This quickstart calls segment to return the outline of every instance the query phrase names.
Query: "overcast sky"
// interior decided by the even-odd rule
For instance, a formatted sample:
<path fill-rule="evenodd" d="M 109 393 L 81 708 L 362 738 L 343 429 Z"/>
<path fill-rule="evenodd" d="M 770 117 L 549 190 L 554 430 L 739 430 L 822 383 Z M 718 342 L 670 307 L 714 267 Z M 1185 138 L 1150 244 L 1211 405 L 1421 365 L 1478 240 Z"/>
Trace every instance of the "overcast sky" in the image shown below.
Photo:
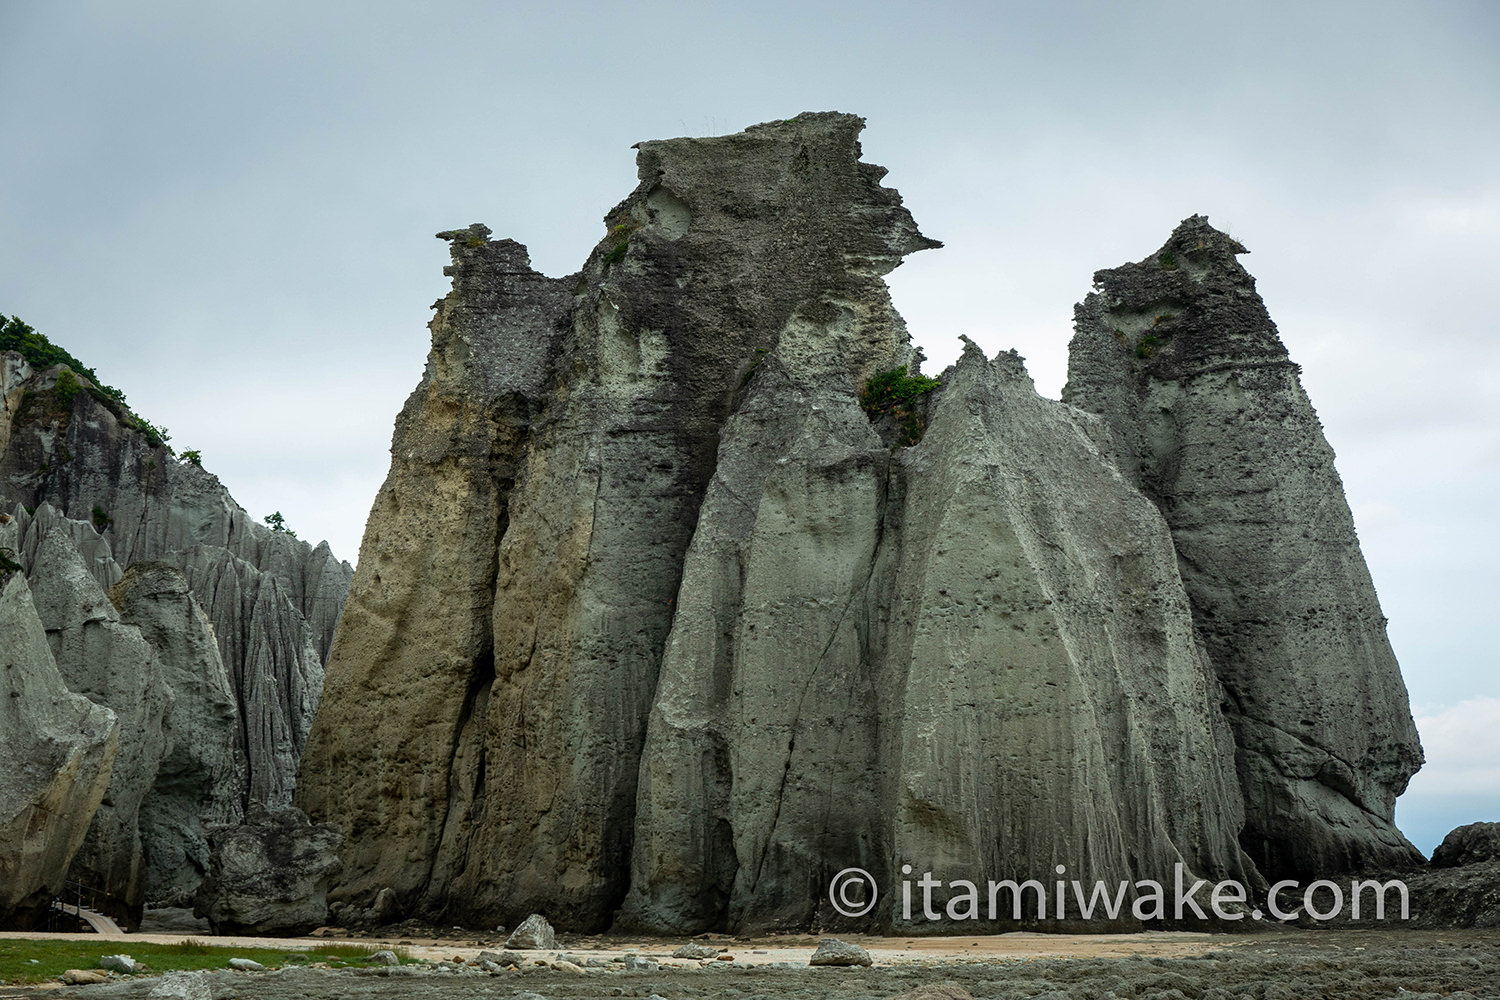
<path fill-rule="evenodd" d="M 392 419 L 423 371 L 432 302 L 447 292 L 440 230 L 480 221 L 530 247 L 534 265 L 552 276 L 574 272 L 603 233 L 601 216 L 635 186 L 634 141 L 725 132 L 814 109 L 865 115 L 864 159 L 884 165 L 924 231 L 947 247 L 917 255 L 889 277 L 895 301 L 937 371 L 956 357 L 961 333 L 993 351 L 1019 348 L 1044 394 L 1056 397 L 1064 379 L 1072 306 L 1089 290 L 1092 271 L 1149 255 L 1183 217 L 1199 211 L 1234 235 L 1327 426 L 1431 762 L 1399 805 L 1402 828 L 1426 852 L 1456 823 L 1500 819 L 1500 678 L 1493 649 L 1500 594 L 1500 351 L 1494 294 L 1500 269 L 1500 3 L 1215 3 L 685 3 L 30 3 L 0 0 L 0 312 L 19 315 L 82 359 L 214 472 L 256 517 L 280 509 L 293 529 L 354 562 L 367 510 L 386 471 Z"/>

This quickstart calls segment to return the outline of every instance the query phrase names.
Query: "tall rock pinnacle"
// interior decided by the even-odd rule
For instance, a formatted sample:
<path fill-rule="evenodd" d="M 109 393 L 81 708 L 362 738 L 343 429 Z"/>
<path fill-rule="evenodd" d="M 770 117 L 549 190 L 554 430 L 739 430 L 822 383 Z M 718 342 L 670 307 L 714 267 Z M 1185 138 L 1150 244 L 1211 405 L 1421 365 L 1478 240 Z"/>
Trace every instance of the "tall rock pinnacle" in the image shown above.
<path fill-rule="evenodd" d="M 880 278 L 908 253 L 928 246 L 894 192 L 878 185 L 884 170 L 858 161 L 860 118 L 841 114 L 808 114 L 722 138 L 641 143 L 638 189 L 605 217 L 607 232 L 580 275 L 550 280 L 530 270 L 524 248 L 510 241 L 490 242 L 484 226 L 451 232 L 453 291 L 439 305 L 426 375 L 398 420 L 391 472 L 376 501 L 302 777 L 299 800 L 312 815 L 341 822 L 351 833 L 343 895 L 365 896 L 389 885 L 410 906 L 461 916 L 540 910 L 573 927 L 604 927 L 626 892 L 641 748 L 688 546 L 715 461 L 717 437 L 750 372 L 767 353 L 811 356 L 850 391 L 877 371 L 907 364 L 913 352 Z"/>
<path fill-rule="evenodd" d="M 1423 760 L 1404 687 L 1328 442 L 1252 278 L 1235 259 L 1246 248 L 1195 215 L 1178 226 L 1161 250 L 1142 261 L 1095 274 L 1095 291 L 1078 306 L 1064 401 L 1104 416 L 1121 444 L 1120 466 L 1160 508 L 1170 527 L 1198 629 L 1225 689 L 1225 711 L 1235 731 L 1237 768 L 1247 807 L 1242 844 L 1267 876 L 1305 877 L 1363 867 L 1397 866 L 1420 858 L 1393 824 L 1394 801 Z"/>
<path fill-rule="evenodd" d="M 1256 519 L 1227 501 L 1182 521 L 1161 488 L 1170 470 L 1152 464 L 1164 432 L 1137 426 L 1166 364 L 1190 364 L 1251 383 L 1296 377 L 1228 245 L 1191 236 L 1166 270 L 1171 306 L 1099 295 L 1083 308 L 1071 405 L 1041 398 L 1014 352 L 987 359 L 973 343 L 939 381 L 926 377 L 882 279 L 906 254 L 932 246 L 858 147 L 861 118 L 807 113 L 724 137 L 640 143 L 638 188 L 605 217 L 606 233 L 579 274 L 553 280 L 532 270 L 525 248 L 478 225 L 448 232 L 453 290 L 436 305 L 427 370 L 397 420 L 390 472 L 374 504 L 298 783 L 297 804 L 347 833 L 343 871 L 329 898 L 374 913 L 489 925 L 539 912 L 566 929 L 668 933 L 773 928 L 938 931 L 883 906 L 854 916 L 829 907 L 828 879 L 855 866 L 892 891 L 909 864 L 944 881 L 1068 877 L 1128 884 L 1119 926 L 1141 926 L 1137 878 L 1169 884 L 1175 873 L 1263 886 L 1255 856 L 1276 872 L 1296 863 L 1268 846 L 1317 832 L 1329 870 L 1406 851 L 1388 809 L 1418 754 L 1393 659 L 1338 660 L 1354 636 L 1374 650 L 1380 621 L 1325 446 L 1285 392 L 1246 406 L 1245 425 L 1225 431 L 1220 467 L 1267 462 L 1280 442 L 1257 423 L 1279 406 L 1311 472 L 1265 537 L 1236 534 Z M 1195 533 L 1275 551 L 1303 527 L 1329 539 L 1301 593 L 1278 604 L 1267 581 L 1286 561 L 1215 581 L 1188 553 Z M 1238 672 L 1221 657 L 1275 611 L 1327 629 Z M 1318 666 L 1326 706 L 1291 682 L 1298 656 Z M 1330 721 L 1364 694 L 1365 744 Z M 1329 728 L 1328 742 L 1283 743 L 1304 718 Z M 1194 310 L 1224 310 L 1192 347 Z M 1244 679 L 1258 670 L 1277 675 L 1280 692 Z M 1364 822 L 1347 844 L 1331 831 Z"/>

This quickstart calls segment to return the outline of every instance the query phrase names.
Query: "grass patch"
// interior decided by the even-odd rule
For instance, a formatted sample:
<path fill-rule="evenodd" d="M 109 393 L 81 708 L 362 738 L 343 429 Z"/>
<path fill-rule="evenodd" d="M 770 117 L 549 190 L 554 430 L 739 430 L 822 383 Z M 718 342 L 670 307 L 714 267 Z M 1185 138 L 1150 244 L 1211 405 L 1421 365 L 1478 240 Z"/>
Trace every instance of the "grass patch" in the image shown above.
<path fill-rule="evenodd" d="M 404 949 L 381 945 L 363 946 L 320 946 L 309 949 L 243 948 L 216 945 L 202 940 L 190 940 L 174 945 L 153 944 L 125 939 L 71 940 L 0 940 L 0 983 L 19 984 L 53 980 L 69 969 L 97 969 L 100 956 L 126 953 L 140 964 L 143 973 L 156 974 L 176 970 L 226 969 L 229 958 L 249 958 L 269 968 L 325 963 L 333 968 L 366 966 L 370 955 L 381 949 L 393 950 L 405 965 L 415 962 Z"/>
<path fill-rule="evenodd" d="M 909 447 L 919 442 L 925 430 L 925 423 L 916 405 L 918 399 L 941 386 L 941 379 L 920 375 L 910 375 L 907 368 L 897 368 L 875 374 L 860 392 L 860 402 L 871 420 L 886 415 L 893 416 L 899 429 L 896 441 L 898 446 Z"/>
<path fill-rule="evenodd" d="M 607 271 L 610 267 L 623 261 L 628 251 L 629 240 L 641 227 L 640 222 L 628 214 L 617 217 L 621 220 L 610 225 L 607 234 L 602 243 L 611 247 L 602 259 L 603 270 Z"/>

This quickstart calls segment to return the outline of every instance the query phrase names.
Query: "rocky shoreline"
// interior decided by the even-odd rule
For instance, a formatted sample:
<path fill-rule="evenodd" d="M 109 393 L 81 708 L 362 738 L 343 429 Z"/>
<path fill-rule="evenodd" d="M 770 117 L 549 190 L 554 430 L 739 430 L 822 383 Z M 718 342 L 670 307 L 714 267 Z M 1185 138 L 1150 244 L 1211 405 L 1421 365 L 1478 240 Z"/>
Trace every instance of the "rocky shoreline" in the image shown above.
<path fill-rule="evenodd" d="M 809 968 L 810 938 L 793 947 L 780 938 L 728 943 L 733 960 L 672 960 L 669 954 L 681 941 L 594 941 L 605 947 L 569 948 L 560 961 L 557 952 L 530 952 L 516 969 L 485 970 L 472 949 L 449 946 L 450 957 L 419 964 L 348 970 L 301 968 L 249 973 L 229 970 L 116 979 L 87 988 L 86 996 L 205 1000 L 394 997 L 427 998 L 491 997 L 524 1000 L 579 1000 L 602 997 L 762 1000 L 835 996 L 849 1000 L 964 1000 L 968 998 L 1079 1000 L 1120 997 L 1210 1000 L 1301 1000 L 1310 996 L 1362 1000 L 1488 997 L 1500 995 L 1500 931 L 1378 930 L 1356 931 L 1277 931 L 1238 937 L 1167 933 L 1072 937 L 1015 935 L 927 940 L 912 950 L 900 939 L 860 939 L 876 958 L 872 967 Z M 0 999 L 50 995 L 56 986 L 0 987 Z"/>

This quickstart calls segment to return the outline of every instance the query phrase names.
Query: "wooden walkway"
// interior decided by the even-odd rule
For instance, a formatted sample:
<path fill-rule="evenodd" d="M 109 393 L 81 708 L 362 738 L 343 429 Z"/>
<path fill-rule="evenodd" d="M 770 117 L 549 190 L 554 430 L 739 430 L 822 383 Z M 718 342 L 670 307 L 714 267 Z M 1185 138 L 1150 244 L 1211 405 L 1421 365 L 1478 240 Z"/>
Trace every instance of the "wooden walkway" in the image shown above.
<path fill-rule="evenodd" d="M 81 920 L 89 925 L 97 933 L 102 935 L 121 936 L 124 932 L 113 919 L 99 912 L 86 908 L 59 901 L 53 901 L 53 909 Z"/>

